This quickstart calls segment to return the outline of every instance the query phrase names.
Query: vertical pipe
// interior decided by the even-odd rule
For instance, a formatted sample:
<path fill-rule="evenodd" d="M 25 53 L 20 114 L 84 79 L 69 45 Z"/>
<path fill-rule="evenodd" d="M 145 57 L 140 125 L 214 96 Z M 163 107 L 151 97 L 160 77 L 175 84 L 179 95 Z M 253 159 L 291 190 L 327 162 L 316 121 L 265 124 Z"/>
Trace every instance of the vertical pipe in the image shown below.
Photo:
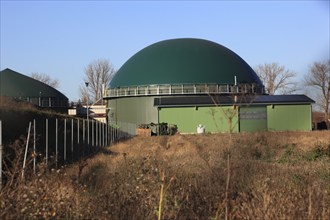
<path fill-rule="evenodd" d="M 48 165 L 48 119 L 46 119 L 46 126 L 45 124 L 46 128 L 46 165 Z"/>
<path fill-rule="evenodd" d="M 66 161 L 66 119 L 64 119 L 64 161 Z"/>
<path fill-rule="evenodd" d="M 74 134 L 73 136 L 74 132 L 73 123 L 73 119 L 71 119 L 71 159 L 73 162 L 73 142 Z"/>
<path fill-rule="evenodd" d="M 34 118 L 33 123 L 33 129 L 34 127 L 33 136 L 33 170 L 35 174 L 36 172 L 36 155 L 37 157 L 36 150 L 36 121 Z"/>
<path fill-rule="evenodd" d="M 2 188 L 2 155 L 3 151 L 2 140 L 2 122 L 0 119 L 0 191 Z"/>
<path fill-rule="evenodd" d="M 57 165 L 58 161 L 58 120 L 56 117 L 56 122 L 55 127 L 56 125 L 55 132 L 55 154 L 56 168 L 58 164 Z"/>

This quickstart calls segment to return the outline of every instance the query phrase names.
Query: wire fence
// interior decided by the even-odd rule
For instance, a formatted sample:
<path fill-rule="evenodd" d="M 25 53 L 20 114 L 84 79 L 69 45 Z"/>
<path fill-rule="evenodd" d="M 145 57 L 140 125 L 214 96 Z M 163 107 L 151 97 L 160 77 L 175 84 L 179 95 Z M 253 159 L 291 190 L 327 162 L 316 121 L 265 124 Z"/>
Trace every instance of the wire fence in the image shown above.
<path fill-rule="evenodd" d="M 38 162 L 43 161 L 46 165 L 57 166 L 64 164 L 73 162 L 97 152 L 103 147 L 109 146 L 117 140 L 130 137 L 134 135 L 133 130 L 135 126 L 130 125 L 131 132 L 122 131 L 124 125 L 110 125 L 98 121 L 76 118 L 47 118 L 43 119 L 34 119 L 25 127 L 28 127 L 27 134 L 23 134 L 26 139 L 25 152 L 23 165 L 23 172 L 25 168 L 26 159 L 28 152 L 31 154 L 33 170 L 35 173 Z M 7 144 L 4 144 L 3 136 L 3 132 L 6 128 L 3 125 L 2 120 L 0 120 L 0 191 L 3 185 L 3 161 L 6 154 Z M 22 127 L 26 125 L 18 125 Z"/>

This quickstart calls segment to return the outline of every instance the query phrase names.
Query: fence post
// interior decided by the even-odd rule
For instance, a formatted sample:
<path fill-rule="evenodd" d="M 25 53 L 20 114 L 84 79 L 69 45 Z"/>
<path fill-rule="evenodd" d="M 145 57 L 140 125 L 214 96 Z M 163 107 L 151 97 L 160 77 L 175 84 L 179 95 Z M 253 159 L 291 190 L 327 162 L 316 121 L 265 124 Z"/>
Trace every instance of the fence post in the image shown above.
<path fill-rule="evenodd" d="M 73 136 L 74 131 L 72 130 L 74 130 L 73 125 L 73 119 L 71 119 L 71 161 L 73 161 L 73 140 L 74 134 Z"/>
<path fill-rule="evenodd" d="M 110 127 L 111 131 L 111 144 L 113 144 L 114 140 L 114 128 L 112 127 Z"/>
<path fill-rule="evenodd" d="M 23 179 L 24 177 L 24 173 L 26 162 L 28 148 L 30 135 L 31 126 L 31 122 L 29 122 L 28 134 L 27 138 L 25 151 L 23 163 L 22 176 Z"/>
<path fill-rule="evenodd" d="M 103 148 L 104 146 L 104 124 L 102 123 L 100 123 L 100 131 L 102 135 L 101 136 L 100 140 L 101 144 L 100 144 Z"/>
<path fill-rule="evenodd" d="M 79 146 L 79 140 L 80 142 L 79 137 L 80 139 L 79 132 L 79 123 L 80 121 L 78 117 L 77 122 L 77 143 Z"/>
<path fill-rule="evenodd" d="M 77 142 L 76 149 L 77 147 L 76 151 L 79 152 L 77 154 L 79 158 L 80 156 L 80 152 L 79 147 L 80 139 L 79 141 L 80 137 L 79 132 L 79 126 L 80 128 L 79 123 L 80 121 L 78 117 L 77 122 Z"/>
<path fill-rule="evenodd" d="M 92 120 L 92 146 L 94 146 L 94 120 Z"/>
<path fill-rule="evenodd" d="M 105 125 L 105 145 L 108 146 L 109 145 L 108 142 L 108 125 L 105 123 L 104 127 Z"/>
<path fill-rule="evenodd" d="M 64 119 L 64 161 L 66 161 L 66 119 Z"/>
<path fill-rule="evenodd" d="M 46 165 L 48 165 L 48 119 L 46 119 Z"/>
<path fill-rule="evenodd" d="M 87 144 L 88 146 L 90 142 L 90 138 L 88 137 L 90 137 L 89 126 L 90 128 L 89 123 L 89 119 L 87 119 Z"/>
<path fill-rule="evenodd" d="M 55 128 L 56 126 L 55 131 L 55 153 L 56 167 L 58 166 L 58 118 L 56 118 L 56 121 Z"/>
<path fill-rule="evenodd" d="M 33 170 L 35 174 L 36 172 L 36 155 L 37 157 L 36 150 L 36 121 L 34 118 L 33 123 Z"/>
<path fill-rule="evenodd" d="M 95 131 L 96 129 L 95 136 L 95 145 L 98 146 L 98 135 L 99 137 L 98 126 L 99 122 L 97 121 L 95 121 Z"/>
<path fill-rule="evenodd" d="M 101 122 L 98 122 L 98 145 L 100 148 L 101 144 L 101 138 L 100 140 L 101 136 L 101 129 L 100 131 L 101 126 Z"/>
<path fill-rule="evenodd" d="M 84 156 L 85 147 L 86 143 L 85 138 L 85 120 L 84 119 L 82 120 L 83 126 L 83 146 L 82 144 L 83 150 L 82 148 L 83 156 Z"/>
<path fill-rule="evenodd" d="M 83 127 L 82 131 L 83 129 L 82 135 L 83 133 L 82 142 L 83 144 L 87 144 L 85 142 L 85 131 L 86 133 L 85 128 L 85 121 L 83 118 L 82 123 L 83 123 Z"/>
<path fill-rule="evenodd" d="M 105 134 L 106 130 L 105 129 L 105 125 L 106 124 L 102 123 L 102 132 L 103 136 L 102 141 L 102 145 L 104 148 L 105 144 Z"/>
<path fill-rule="evenodd" d="M 2 188 L 2 155 L 3 151 L 2 140 L 2 122 L 0 119 L 0 191 Z"/>
<path fill-rule="evenodd" d="M 101 130 L 101 122 L 98 122 L 98 132 L 99 130 L 98 141 L 99 141 L 98 144 L 99 148 L 101 145 L 101 139 L 102 135 Z"/>

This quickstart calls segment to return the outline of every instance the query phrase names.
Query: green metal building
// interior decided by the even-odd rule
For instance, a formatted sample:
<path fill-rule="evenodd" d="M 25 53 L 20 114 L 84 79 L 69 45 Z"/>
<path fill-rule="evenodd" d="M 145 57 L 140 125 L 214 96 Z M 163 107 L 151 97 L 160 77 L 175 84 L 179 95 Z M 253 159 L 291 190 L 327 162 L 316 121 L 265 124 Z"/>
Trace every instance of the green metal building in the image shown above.
<path fill-rule="evenodd" d="M 8 97 L 12 98 L 16 100 L 29 102 L 41 108 L 45 108 L 54 110 L 60 112 L 67 113 L 68 107 L 68 98 L 63 94 L 57 90 L 50 86 L 46 84 L 27 76 L 7 68 L 0 72 L 0 97 Z"/>
<path fill-rule="evenodd" d="M 311 130 L 311 105 L 314 101 L 304 95 L 265 95 L 263 84 L 251 67 L 238 55 L 224 46 L 210 41 L 199 39 L 184 38 L 180 39 L 165 40 L 151 45 L 143 49 L 131 57 L 118 71 L 110 83 L 105 97 L 108 101 L 108 122 L 118 126 L 125 132 L 134 136 L 135 129 L 139 124 L 160 123 L 176 124 L 180 133 L 196 133 L 198 126 L 202 125 L 207 132 L 238 132 L 268 130 L 273 131 L 286 131 L 290 130 L 299 131 Z"/>

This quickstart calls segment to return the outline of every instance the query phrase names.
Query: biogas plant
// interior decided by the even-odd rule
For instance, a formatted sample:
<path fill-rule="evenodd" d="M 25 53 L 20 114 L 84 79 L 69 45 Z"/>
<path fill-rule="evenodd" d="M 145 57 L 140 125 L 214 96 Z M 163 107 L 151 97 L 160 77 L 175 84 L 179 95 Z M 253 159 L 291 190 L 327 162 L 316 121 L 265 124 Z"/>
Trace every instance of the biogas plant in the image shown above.
<path fill-rule="evenodd" d="M 304 95 L 266 95 L 263 84 L 252 68 L 238 55 L 229 49 L 217 43 L 201 39 L 184 38 L 166 40 L 155 43 L 141 50 L 127 60 L 111 81 L 104 99 L 108 100 L 108 109 L 107 118 L 109 124 L 118 126 L 123 131 L 133 135 L 137 126 L 141 124 L 159 123 L 176 124 L 180 133 L 196 133 L 199 127 L 203 127 L 206 132 L 230 132 L 273 131 L 305 131 L 312 130 L 311 111 L 311 104 L 315 101 Z"/>

